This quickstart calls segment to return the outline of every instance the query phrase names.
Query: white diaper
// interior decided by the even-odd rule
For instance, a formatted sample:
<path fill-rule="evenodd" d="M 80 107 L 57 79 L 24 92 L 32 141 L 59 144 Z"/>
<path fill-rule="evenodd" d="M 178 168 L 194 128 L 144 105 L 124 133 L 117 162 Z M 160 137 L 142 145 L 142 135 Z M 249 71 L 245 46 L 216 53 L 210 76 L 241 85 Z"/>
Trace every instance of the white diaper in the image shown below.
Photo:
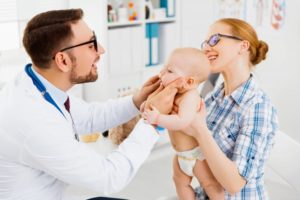
<path fill-rule="evenodd" d="M 199 148 L 199 147 L 194 148 L 194 149 L 182 152 L 177 152 L 178 159 L 179 165 L 182 171 L 186 174 L 190 176 L 193 176 L 193 169 L 195 165 L 197 159 L 203 161 L 205 158 L 201 152 Z"/>

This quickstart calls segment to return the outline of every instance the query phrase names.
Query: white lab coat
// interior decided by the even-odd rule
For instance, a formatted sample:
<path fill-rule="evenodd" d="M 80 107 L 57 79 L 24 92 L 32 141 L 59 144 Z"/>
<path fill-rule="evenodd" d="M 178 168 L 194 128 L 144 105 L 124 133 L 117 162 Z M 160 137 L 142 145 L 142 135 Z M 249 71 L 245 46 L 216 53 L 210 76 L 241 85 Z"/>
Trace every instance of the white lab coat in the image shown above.
<path fill-rule="evenodd" d="M 82 143 L 75 141 L 71 120 L 65 109 L 61 108 L 67 119 L 52 105 L 43 98 L 26 73 L 24 71 L 14 80 L 6 84 L 0 92 L 0 200 L 15 200 L 19 199 L 26 200 L 61 200 L 66 185 L 71 184 L 84 187 L 106 195 L 120 190 L 127 185 L 150 153 L 151 149 L 158 139 L 158 135 L 153 127 L 140 120 L 131 134 L 118 148 L 106 157 L 97 154 Z M 88 104 L 79 99 L 71 98 L 71 112 L 79 134 L 106 130 L 127 121 L 137 114 L 138 112 L 132 101 L 131 97 L 116 100 L 112 100 L 102 104 L 98 103 Z"/>

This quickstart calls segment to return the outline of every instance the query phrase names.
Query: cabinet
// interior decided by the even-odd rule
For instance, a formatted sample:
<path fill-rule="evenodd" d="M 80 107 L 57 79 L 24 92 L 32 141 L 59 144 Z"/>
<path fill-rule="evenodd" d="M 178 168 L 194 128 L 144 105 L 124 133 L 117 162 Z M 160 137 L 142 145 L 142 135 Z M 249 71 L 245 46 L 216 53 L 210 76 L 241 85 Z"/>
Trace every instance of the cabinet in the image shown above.
<path fill-rule="evenodd" d="M 121 1 L 113 0 L 107 0 L 108 13 L 107 20 L 107 45 L 106 50 L 108 58 L 107 65 L 109 80 L 107 86 L 109 89 L 110 97 L 114 97 L 129 89 L 140 87 L 143 82 L 153 75 L 158 73 L 162 67 L 169 53 L 175 48 L 180 46 L 180 27 L 177 18 L 179 14 L 178 3 L 179 0 L 154 0 L 150 1 L 144 0 L 125 0 Z M 129 21 L 130 14 L 135 13 L 135 20 Z"/>

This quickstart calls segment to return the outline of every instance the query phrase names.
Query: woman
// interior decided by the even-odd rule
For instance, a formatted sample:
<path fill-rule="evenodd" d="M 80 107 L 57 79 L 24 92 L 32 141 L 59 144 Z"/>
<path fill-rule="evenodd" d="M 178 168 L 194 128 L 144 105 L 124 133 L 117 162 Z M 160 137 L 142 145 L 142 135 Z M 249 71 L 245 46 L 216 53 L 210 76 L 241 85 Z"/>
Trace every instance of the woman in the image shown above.
<path fill-rule="evenodd" d="M 201 109 L 194 121 L 185 131 L 188 134 L 195 137 L 210 169 L 225 191 L 225 199 L 240 199 L 244 200 L 253 199 L 259 199 L 264 200 L 268 198 L 264 184 L 264 167 L 273 143 L 273 139 L 278 127 L 277 114 L 275 109 L 266 94 L 258 86 L 251 72 L 255 65 L 259 63 L 266 58 L 266 54 L 268 50 L 268 45 L 264 42 L 258 39 L 255 30 L 247 22 L 237 19 L 225 18 L 219 20 L 212 25 L 209 30 L 207 39 L 202 44 L 202 49 L 210 60 L 212 73 L 219 73 L 223 76 L 224 82 L 209 95 L 206 97 L 206 101 L 201 103 Z M 205 194 L 200 187 L 196 191 L 198 199 L 205 199 Z M 202 173 L 196 168 L 194 168 L 194 174 Z"/>

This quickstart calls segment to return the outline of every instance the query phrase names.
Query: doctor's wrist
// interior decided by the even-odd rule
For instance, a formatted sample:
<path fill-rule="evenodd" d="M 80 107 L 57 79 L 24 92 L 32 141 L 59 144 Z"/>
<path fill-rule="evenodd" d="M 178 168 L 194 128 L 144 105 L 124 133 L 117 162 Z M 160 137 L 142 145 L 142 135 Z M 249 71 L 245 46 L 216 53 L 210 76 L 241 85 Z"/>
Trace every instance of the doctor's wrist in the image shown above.
<path fill-rule="evenodd" d="M 161 127 L 158 126 L 154 124 L 150 124 L 146 119 L 143 119 L 143 121 L 144 123 L 149 125 L 153 127 L 155 130 L 158 135 L 160 130 L 161 132 Z"/>
<path fill-rule="evenodd" d="M 144 102 L 140 97 L 139 99 L 138 93 L 137 93 L 133 95 L 132 98 L 134 104 L 139 111 L 140 109 L 141 104 Z"/>

